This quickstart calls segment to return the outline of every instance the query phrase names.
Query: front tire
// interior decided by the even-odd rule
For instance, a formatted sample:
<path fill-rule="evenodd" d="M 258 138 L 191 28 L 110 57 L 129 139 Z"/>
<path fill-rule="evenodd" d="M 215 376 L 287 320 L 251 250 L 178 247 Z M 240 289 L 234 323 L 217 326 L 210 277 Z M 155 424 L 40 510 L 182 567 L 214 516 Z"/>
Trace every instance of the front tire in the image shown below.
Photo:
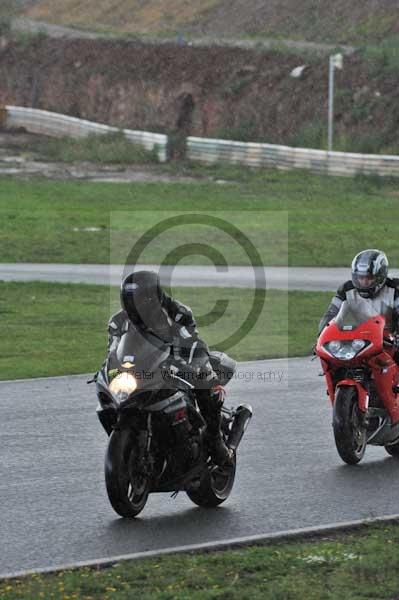
<path fill-rule="evenodd" d="M 215 507 L 223 503 L 229 496 L 232 490 L 234 484 L 236 468 L 236 454 L 234 453 L 231 463 L 226 465 L 207 468 L 201 480 L 200 485 L 197 489 L 187 491 L 188 496 L 196 505 L 203 507 Z"/>
<path fill-rule="evenodd" d="M 366 429 L 362 423 L 361 412 L 358 406 L 357 392 L 355 387 L 351 386 L 339 388 L 336 395 L 333 412 L 333 424 L 334 436 L 337 450 L 342 460 L 348 464 L 354 465 L 360 462 L 364 455 L 367 442 L 367 433 Z"/>
<path fill-rule="evenodd" d="M 132 439 L 131 434 L 128 430 L 114 430 L 110 437 L 105 459 L 105 480 L 108 497 L 111 504 L 116 513 L 123 517 L 131 518 L 137 516 L 143 509 L 147 501 L 149 492 L 149 483 L 147 477 L 134 472 L 134 468 L 136 453 L 136 449 Z"/>

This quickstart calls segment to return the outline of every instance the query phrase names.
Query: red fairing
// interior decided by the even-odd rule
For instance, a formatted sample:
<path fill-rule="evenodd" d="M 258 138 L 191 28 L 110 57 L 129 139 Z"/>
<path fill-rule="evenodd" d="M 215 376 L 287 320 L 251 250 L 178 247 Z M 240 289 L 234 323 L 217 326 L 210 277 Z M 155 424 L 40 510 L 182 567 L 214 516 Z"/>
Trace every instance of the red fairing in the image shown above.
<path fill-rule="evenodd" d="M 343 331 L 339 329 L 337 325 L 333 322 L 326 326 L 319 337 L 317 342 L 316 351 L 317 355 L 331 363 L 337 365 L 349 364 L 353 366 L 362 364 L 366 356 L 371 356 L 383 351 L 383 335 L 385 323 L 384 317 L 377 317 L 368 320 L 352 330 L 348 331 Z M 334 340 L 345 341 L 349 341 L 355 339 L 364 339 L 372 343 L 368 346 L 350 361 L 343 361 L 335 358 L 326 351 L 323 346 L 327 343 Z"/>
<path fill-rule="evenodd" d="M 329 365 L 327 361 L 320 359 L 326 380 L 327 389 L 327 393 L 332 404 L 334 403 L 334 386 L 332 376 L 331 374 L 332 372 Z"/>
<path fill-rule="evenodd" d="M 397 384 L 398 370 L 396 363 L 387 352 L 384 352 L 369 360 L 369 364 L 373 370 L 374 379 L 377 391 L 378 394 L 383 401 L 385 407 L 388 412 L 393 425 L 399 422 L 399 403 L 398 394 L 393 393 L 393 387 Z"/>

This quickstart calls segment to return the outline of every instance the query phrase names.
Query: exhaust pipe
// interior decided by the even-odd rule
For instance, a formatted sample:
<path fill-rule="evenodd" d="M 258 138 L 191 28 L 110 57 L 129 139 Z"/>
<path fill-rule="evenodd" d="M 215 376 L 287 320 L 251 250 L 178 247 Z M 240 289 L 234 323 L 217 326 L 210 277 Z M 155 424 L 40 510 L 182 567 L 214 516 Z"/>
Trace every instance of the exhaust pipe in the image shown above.
<path fill-rule="evenodd" d="M 252 417 L 252 407 L 246 404 L 244 405 L 239 405 L 236 410 L 233 422 L 227 441 L 227 446 L 232 450 L 236 451 L 240 443 L 244 433 Z"/>

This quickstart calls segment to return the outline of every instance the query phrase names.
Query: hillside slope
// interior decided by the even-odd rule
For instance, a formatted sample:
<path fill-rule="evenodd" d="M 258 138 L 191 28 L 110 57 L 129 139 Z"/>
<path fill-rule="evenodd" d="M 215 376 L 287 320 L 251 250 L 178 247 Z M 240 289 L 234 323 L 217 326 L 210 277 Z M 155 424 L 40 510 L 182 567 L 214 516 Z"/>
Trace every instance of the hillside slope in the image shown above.
<path fill-rule="evenodd" d="M 337 0 L 333 3 L 328 0 L 260 0 L 203 0 L 199 3 L 192 0 L 149 0 L 87 0 L 83 3 L 72 0 L 35 0 L 32 6 L 24 10 L 25 16 L 54 23 L 91 28 L 96 27 L 134 33 L 166 34 L 181 32 L 187 35 L 201 34 L 235 36 L 268 36 L 347 44 L 361 44 L 379 41 L 399 33 L 399 13 L 397 0 Z"/>
<path fill-rule="evenodd" d="M 39 1 L 37 0 L 0 0 L 0 19 L 5 19 L 21 15 Z"/>
<path fill-rule="evenodd" d="M 297 146 L 324 147 L 326 138 L 328 70 L 326 58 L 312 58 L 286 53 L 210 46 L 201 48 L 173 43 L 152 44 L 131 40 L 115 40 L 54 39 L 43 36 L 27 39 L 18 36 L 3 40 L 3 48 L 0 54 L 0 104 L 12 104 L 46 109 L 117 126 L 163 132 L 174 135 L 195 135 L 277 143 Z M 335 117 L 335 148 L 349 151 L 397 153 L 399 148 L 399 66 L 379 61 L 365 60 L 358 53 L 344 59 L 344 70 L 336 72 Z M 292 70 L 301 65 L 308 65 L 300 78 L 291 77 Z"/>

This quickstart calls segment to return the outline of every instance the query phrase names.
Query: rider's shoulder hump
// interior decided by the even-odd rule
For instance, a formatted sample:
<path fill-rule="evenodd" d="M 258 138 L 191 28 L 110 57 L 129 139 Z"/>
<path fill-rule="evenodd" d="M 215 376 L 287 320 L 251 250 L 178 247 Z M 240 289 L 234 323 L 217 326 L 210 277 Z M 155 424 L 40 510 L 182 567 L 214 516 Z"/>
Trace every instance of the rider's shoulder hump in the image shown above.
<path fill-rule="evenodd" d="M 344 297 L 346 293 L 347 292 L 351 290 L 354 289 L 353 281 L 349 280 L 345 282 L 338 288 L 337 295 L 339 296 L 343 295 Z"/>

